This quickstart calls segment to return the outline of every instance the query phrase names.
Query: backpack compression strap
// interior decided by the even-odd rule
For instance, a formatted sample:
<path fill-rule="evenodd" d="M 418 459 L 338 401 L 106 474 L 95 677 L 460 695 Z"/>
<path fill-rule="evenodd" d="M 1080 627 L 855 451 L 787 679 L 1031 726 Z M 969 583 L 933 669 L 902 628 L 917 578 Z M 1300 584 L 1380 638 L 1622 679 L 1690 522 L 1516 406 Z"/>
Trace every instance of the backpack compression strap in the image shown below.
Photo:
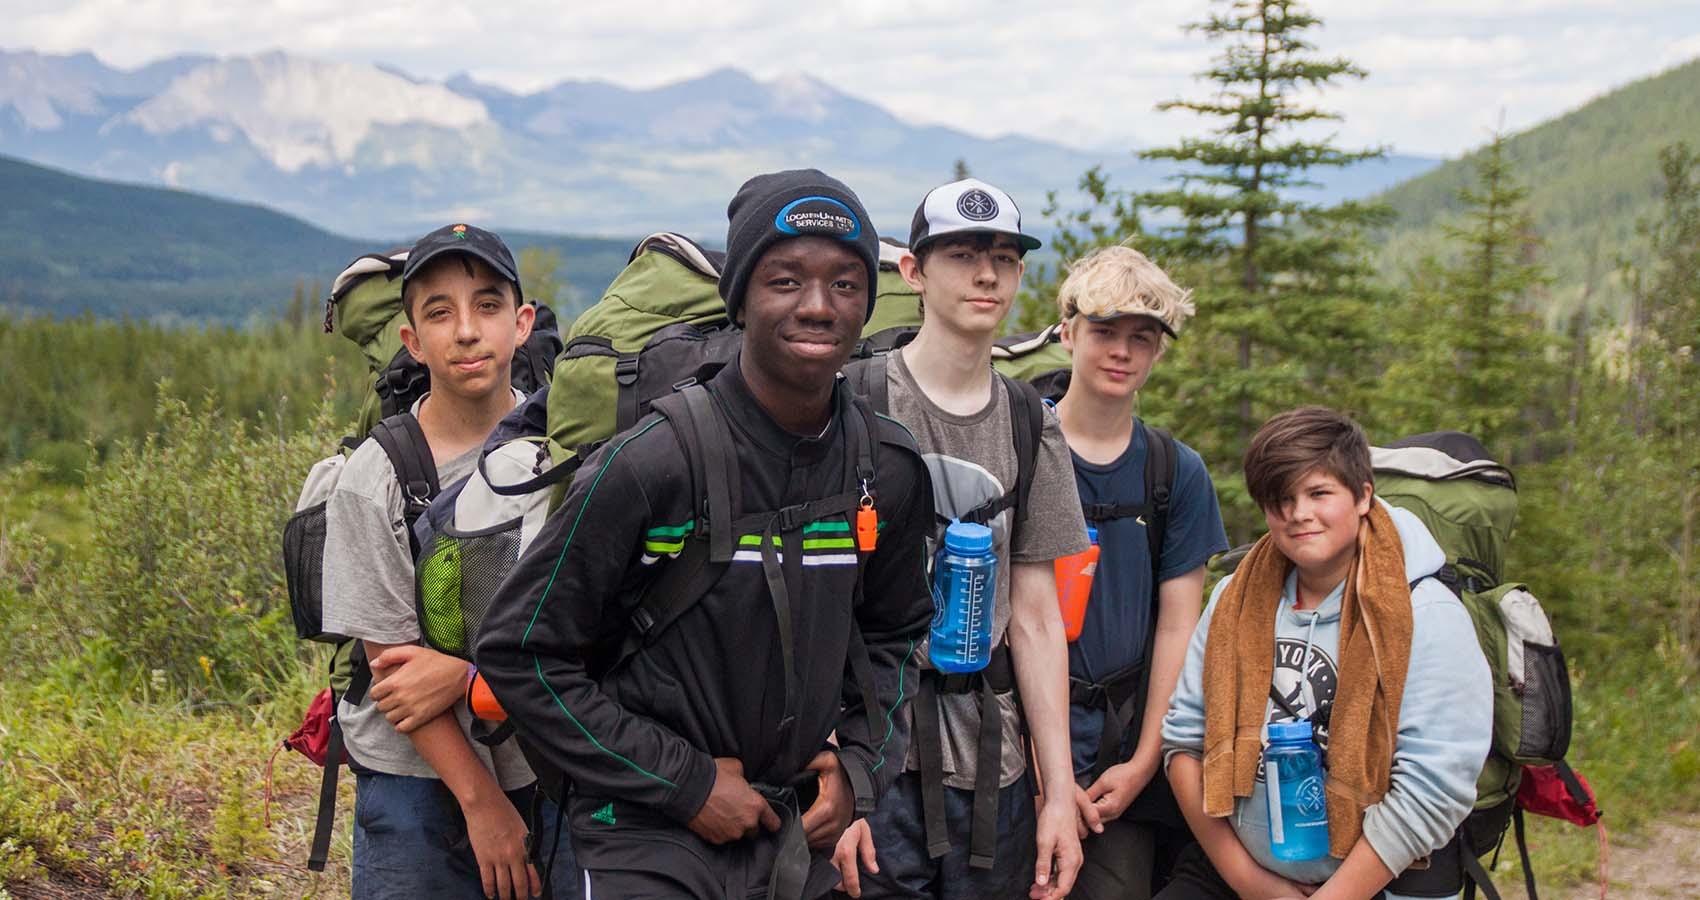
<path fill-rule="evenodd" d="M 333 693 L 327 748 L 321 781 L 319 800 L 307 866 L 310 871 L 323 871 L 326 864 L 333 825 L 338 780 L 345 753 L 344 735 L 336 711 L 337 699 Z M 349 685 L 342 698 L 357 706 L 364 698 L 370 686 L 371 674 L 363 643 L 355 640 L 351 649 L 352 668 Z"/>

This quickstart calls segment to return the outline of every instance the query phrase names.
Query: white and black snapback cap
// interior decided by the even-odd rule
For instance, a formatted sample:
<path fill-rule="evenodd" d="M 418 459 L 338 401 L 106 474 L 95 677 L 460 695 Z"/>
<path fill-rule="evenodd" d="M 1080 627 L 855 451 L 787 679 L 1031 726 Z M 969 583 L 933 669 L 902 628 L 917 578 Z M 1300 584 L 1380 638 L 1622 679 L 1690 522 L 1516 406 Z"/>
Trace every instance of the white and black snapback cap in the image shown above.
<path fill-rule="evenodd" d="M 940 186 L 928 192 L 916 211 L 912 222 L 909 245 L 912 250 L 918 250 L 930 241 L 953 234 L 984 233 L 1007 234 L 1016 237 L 1023 252 L 1039 249 L 1041 240 L 1021 231 L 1019 209 L 1011 198 L 999 188 L 972 177 Z"/>

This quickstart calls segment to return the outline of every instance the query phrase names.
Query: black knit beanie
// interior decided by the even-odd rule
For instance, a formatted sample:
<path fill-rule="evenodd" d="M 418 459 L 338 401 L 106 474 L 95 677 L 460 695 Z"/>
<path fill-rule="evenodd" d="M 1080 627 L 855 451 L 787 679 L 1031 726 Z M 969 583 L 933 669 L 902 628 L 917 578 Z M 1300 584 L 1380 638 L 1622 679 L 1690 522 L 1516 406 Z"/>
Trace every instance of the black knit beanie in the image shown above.
<path fill-rule="evenodd" d="M 873 314 L 879 258 L 878 237 L 859 199 L 845 184 L 817 170 L 803 169 L 758 175 L 743 183 L 729 205 L 726 256 L 718 287 L 731 319 L 737 321 L 751 273 L 763 253 L 776 242 L 802 236 L 820 236 L 847 242 L 867 266 L 868 316 Z"/>

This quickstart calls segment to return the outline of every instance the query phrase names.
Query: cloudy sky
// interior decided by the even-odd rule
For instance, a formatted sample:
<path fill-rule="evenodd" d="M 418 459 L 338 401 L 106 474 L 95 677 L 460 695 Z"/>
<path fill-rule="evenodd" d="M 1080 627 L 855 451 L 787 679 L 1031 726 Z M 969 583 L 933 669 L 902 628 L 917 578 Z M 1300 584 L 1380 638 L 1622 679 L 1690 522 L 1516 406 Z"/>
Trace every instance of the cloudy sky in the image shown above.
<path fill-rule="evenodd" d="M 421 5 L 383 0 L 61 0 L 0 0 L 5 47 L 53 52 L 92 51 L 108 64 L 130 67 L 178 53 L 242 54 L 276 48 L 331 60 L 388 63 L 418 76 L 441 79 L 460 71 L 517 90 L 534 90 L 565 79 L 604 79 L 635 87 L 654 86 L 731 65 L 763 78 L 801 71 L 917 122 L 941 123 L 983 136 L 1023 133 L 1084 147 L 1150 146 L 1197 130 L 1186 114 L 1155 112 L 1158 100 L 1201 93 L 1191 74 L 1206 66 L 1215 48 L 1182 26 L 1210 9 L 1204 1 L 1010 2 L 995 0 L 873 0 L 806 7 L 786 0 L 647 0 L 643 2 L 516 0 Z M 1348 56 L 1371 73 L 1366 80 L 1343 85 L 1323 97 L 1324 105 L 1345 114 L 1338 133 L 1348 145 L 1386 144 L 1403 153 L 1454 155 L 1482 142 L 1498 122 L 1513 132 L 1574 107 L 1604 91 L 1700 56 L 1700 3 L 1682 0 L 1313 0 L 1327 25 L 1313 37 L 1323 53 Z"/>

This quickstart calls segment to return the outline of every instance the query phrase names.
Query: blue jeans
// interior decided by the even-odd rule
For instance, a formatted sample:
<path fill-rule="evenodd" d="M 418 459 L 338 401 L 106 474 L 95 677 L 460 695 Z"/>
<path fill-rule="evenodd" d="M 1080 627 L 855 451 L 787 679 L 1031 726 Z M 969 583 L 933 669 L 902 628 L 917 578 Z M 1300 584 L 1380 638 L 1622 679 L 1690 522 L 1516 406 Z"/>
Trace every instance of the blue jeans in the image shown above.
<path fill-rule="evenodd" d="M 905 771 L 880 800 L 873 814 L 867 816 L 880 873 L 861 872 L 862 898 L 937 898 L 943 900 L 1025 897 L 1033 881 L 1036 858 L 1036 815 L 1031 772 L 999 791 L 995 859 L 993 869 L 976 869 L 968 865 L 973 791 L 944 787 L 945 817 L 952 849 L 939 859 L 928 858 L 919 774 Z"/>
<path fill-rule="evenodd" d="M 405 900 L 427 897 L 480 899 L 484 897 L 479 871 L 459 804 L 440 780 L 375 773 L 357 775 L 351 894 L 355 900 Z M 535 789 L 529 786 L 506 794 L 538 838 L 536 859 L 540 878 L 555 854 L 549 894 L 555 900 L 581 900 L 582 881 L 564 828 L 557 829 L 557 806 L 546 797 L 541 798 L 536 822 L 529 822 Z"/>

